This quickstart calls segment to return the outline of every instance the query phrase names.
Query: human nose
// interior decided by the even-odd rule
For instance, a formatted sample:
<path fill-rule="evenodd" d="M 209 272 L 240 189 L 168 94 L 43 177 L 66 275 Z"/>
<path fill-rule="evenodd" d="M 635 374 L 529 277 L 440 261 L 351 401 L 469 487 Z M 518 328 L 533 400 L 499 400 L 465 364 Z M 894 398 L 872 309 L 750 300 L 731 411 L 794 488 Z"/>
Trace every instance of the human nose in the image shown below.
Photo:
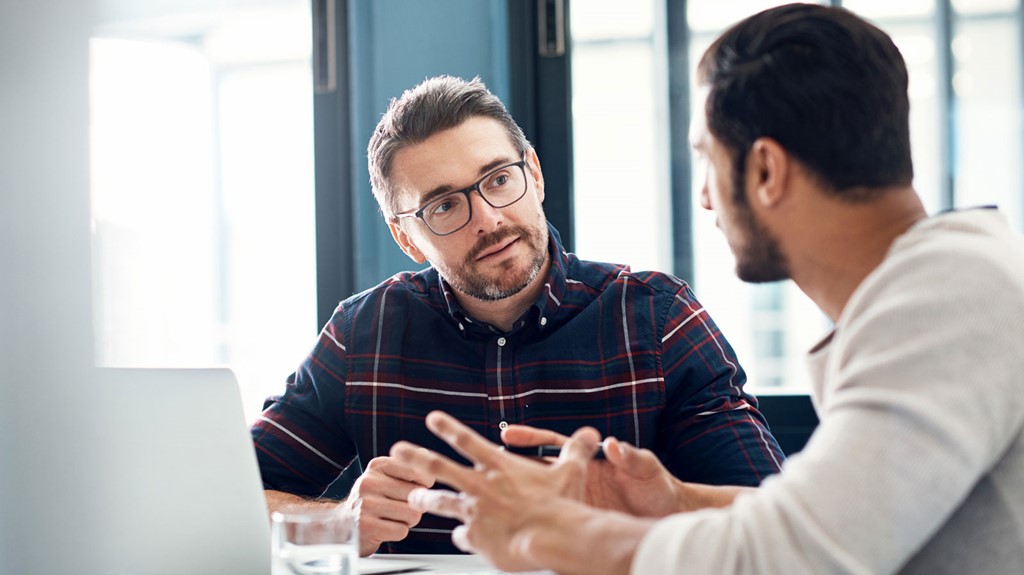
<path fill-rule="evenodd" d="M 700 188 L 699 197 L 700 206 L 709 211 L 713 209 L 710 202 L 710 198 L 707 181 L 707 176 L 705 175 L 703 182 Z"/>
<path fill-rule="evenodd" d="M 502 208 L 496 208 L 489 203 L 483 196 L 479 188 L 475 188 L 469 195 L 471 204 L 471 218 L 470 225 L 474 227 L 477 233 L 486 233 L 493 230 L 497 226 L 503 224 Z"/>

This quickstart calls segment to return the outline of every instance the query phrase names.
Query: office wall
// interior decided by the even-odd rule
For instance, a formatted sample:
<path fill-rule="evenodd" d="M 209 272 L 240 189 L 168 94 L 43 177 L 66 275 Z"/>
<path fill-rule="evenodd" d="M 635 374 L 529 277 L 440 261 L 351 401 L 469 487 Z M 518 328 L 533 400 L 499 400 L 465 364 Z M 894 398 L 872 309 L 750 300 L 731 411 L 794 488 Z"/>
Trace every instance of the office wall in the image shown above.
<path fill-rule="evenodd" d="M 82 566 L 92 565 L 86 534 L 98 529 L 86 498 L 91 470 L 82 449 L 87 443 L 94 409 L 83 374 L 92 362 L 89 235 L 88 154 L 88 40 L 91 2 L 36 1 L 0 3 L 0 177 L 0 574 L 83 572 Z"/>

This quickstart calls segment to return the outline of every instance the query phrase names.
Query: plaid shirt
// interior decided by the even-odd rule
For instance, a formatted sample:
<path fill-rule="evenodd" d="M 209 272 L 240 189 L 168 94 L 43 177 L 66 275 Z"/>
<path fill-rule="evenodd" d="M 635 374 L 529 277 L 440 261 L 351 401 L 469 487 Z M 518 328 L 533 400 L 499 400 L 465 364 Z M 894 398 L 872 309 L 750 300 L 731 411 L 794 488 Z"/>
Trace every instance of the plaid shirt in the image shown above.
<path fill-rule="evenodd" d="M 252 429 L 265 488 L 320 497 L 348 464 L 388 454 L 391 445 L 404 438 L 462 461 L 424 427 L 424 416 L 434 408 L 447 411 L 495 443 L 506 423 L 521 423 L 569 434 L 584 424 L 657 453 L 669 470 L 682 480 L 713 484 L 754 485 L 779 469 L 783 456 L 756 406 L 756 400 L 742 389 L 746 377 L 728 343 L 683 281 L 657 272 L 632 272 L 625 266 L 584 261 L 564 251 L 557 233 L 550 225 L 552 265 L 540 297 L 507 333 L 467 317 L 435 269 L 400 274 L 341 303 L 321 333 L 314 350 L 289 379 L 284 395 L 270 398 Z M 451 521 L 427 515 L 404 541 L 383 545 L 381 551 L 404 553 L 456 552 L 450 541 Z"/>

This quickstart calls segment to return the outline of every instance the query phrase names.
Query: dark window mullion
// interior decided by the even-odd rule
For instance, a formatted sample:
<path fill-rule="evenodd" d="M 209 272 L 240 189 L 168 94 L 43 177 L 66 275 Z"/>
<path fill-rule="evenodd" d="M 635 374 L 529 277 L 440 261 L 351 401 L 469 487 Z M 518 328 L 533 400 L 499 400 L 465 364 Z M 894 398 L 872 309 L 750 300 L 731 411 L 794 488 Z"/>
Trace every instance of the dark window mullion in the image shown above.
<path fill-rule="evenodd" d="M 541 56 L 538 49 L 539 39 L 539 11 L 554 4 L 551 0 L 541 0 L 537 2 L 508 2 L 510 55 L 509 70 L 510 97 L 507 106 L 538 152 L 545 178 L 545 212 L 548 219 L 559 231 L 565 248 L 572 252 L 574 241 L 573 206 L 573 172 L 571 82 L 571 44 L 569 40 L 569 0 L 563 0 L 564 28 L 566 40 L 564 53 L 557 56 Z"/>
<path fill-rule="evenodd" d="M 689 54 L 691 35 L 687 19 L 687 1 L 666 0 L 667 36 L 668 40 L 669 116 L 670 203 L 672 228 L 673 273 L 693 286 L 695 282 L 692 221 L 692 166 L 688 139 L 690 119 L 691 97 Z"/>
<path fill-rule="evenodd" d="M 326 325 L 338 302 L 355 292 L 355 263 L 354 216 L 351 191 L 351 126 L 349 117 L 350 95 L 348 60 L 348 0 L 313 0 L 314 56 L 314 99 L 313 103 L 314 133 L 317 316 L 318 326 Z"/>

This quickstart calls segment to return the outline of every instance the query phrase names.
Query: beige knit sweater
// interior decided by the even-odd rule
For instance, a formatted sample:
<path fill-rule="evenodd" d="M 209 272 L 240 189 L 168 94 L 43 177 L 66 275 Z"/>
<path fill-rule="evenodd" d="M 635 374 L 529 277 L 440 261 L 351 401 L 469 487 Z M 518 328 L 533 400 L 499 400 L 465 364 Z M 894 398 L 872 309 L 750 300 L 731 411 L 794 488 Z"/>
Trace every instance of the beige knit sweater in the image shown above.
<path fill-rule="evenodd" d="M 895 242 L 885 260 L 855 291 L 833 330 L 809 355 L 814 400 L 821 423 L 804 450 L 787 461 L 780 475 L 768 479 L 757 492 L 739 498 L 731 508 L 676 515 L 661 521 L 644 539 L 631 567 L 634 574 L 814 574 L 839 573 L 1024 574 L 1024 242 L 993 209 L 939 215 L 918 223 Z"/>

